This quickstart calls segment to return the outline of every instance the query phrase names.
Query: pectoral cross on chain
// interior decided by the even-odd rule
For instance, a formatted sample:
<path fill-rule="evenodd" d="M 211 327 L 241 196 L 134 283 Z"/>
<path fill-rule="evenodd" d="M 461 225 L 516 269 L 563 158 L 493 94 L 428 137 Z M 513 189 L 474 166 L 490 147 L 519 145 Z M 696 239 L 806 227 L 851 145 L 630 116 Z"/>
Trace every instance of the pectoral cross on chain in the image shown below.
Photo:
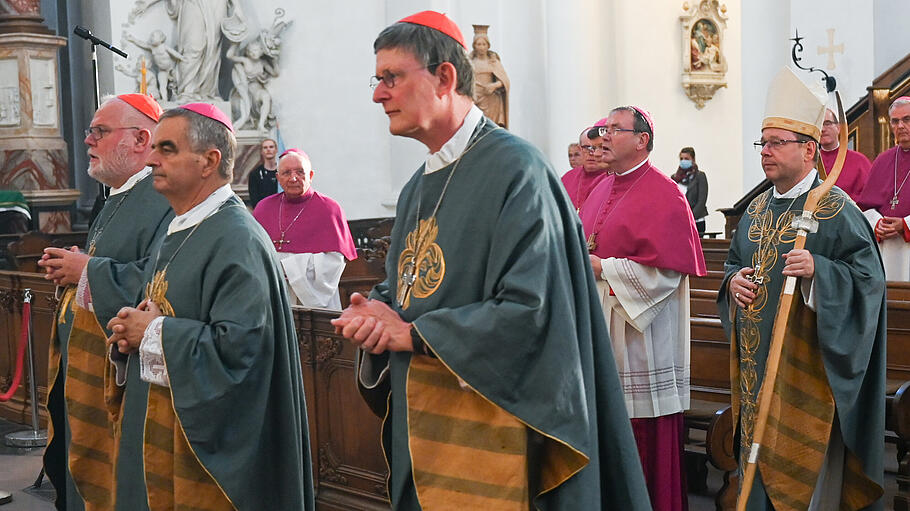
<path fill-rule="evenodd" d="M 757 265 L 753 273 L 744 277 L 747 280 L 751 282 L 759 285 L 763 284 L 764 280 L 764 276 L 757 276 L 762 266 Z"/>
<path fill-rule="evenodd" d="M 272 240 L 274 245 L 275 245 L 276 250 L 280 251 L 284 244 L 289 244 L 290 242 L 281 237 L 281 239 L 277 240 Z"/>
<path fill-rule="evenodd" d="M 398 304 L 400 305 L 404 304 L 405 299 L 408 295 L 412 287 L 416 282 L 417 276 L 414 272 L 413 268 L 409 267 L 401 276 L 403 286 L 399 289 L 398 296 Z"/>
<path fill-rule="evenodd" d="M 596 239 L 595 241 L 596 234 L 592 233 L 588 238 L 586 243 L 588 251 L 591 252 L 595 251 L 596 245 Z"/>
<path fill-rule="evenodd" d="M 899 200 L 896 194 L 895 194 L 890 201 L 891 209 L 894 210 L 899 203 Z"/>

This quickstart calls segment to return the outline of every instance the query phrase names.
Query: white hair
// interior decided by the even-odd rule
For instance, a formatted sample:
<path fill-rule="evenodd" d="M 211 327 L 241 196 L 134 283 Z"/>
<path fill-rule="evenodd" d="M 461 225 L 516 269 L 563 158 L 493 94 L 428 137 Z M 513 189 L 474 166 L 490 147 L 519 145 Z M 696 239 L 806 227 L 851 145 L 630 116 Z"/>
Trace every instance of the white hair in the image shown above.
<path fill-rule="evenodd" d="M 906 97 L 907 96 L 902 96 L 893 102 L 890 106 L 888 112 L 890 117 L 893 110 L 898 107 L 906 105 L 910 105 L 910 98 Z"/>

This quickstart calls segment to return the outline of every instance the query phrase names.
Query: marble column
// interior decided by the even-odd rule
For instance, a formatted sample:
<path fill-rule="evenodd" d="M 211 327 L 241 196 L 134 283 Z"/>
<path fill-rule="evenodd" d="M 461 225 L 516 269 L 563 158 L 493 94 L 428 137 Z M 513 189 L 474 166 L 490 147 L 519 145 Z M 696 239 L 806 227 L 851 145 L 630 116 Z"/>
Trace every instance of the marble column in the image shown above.
<path fill-rule="evenodd" d="M 71 230 L 71 207 L 80 193 L 72 188 L 66 143 L 61 136 L 57 55 L 59 47 L 66 45 L 66 39 L 52 34 L 43 24 L 37 9 L 38 2 L 30 0 L 8 0 L 16 12 L 0 14 L 0 189 L 13 189 L 21 191 L 29 202 L 34 224 L 44 232 L 65 232 Z"/>

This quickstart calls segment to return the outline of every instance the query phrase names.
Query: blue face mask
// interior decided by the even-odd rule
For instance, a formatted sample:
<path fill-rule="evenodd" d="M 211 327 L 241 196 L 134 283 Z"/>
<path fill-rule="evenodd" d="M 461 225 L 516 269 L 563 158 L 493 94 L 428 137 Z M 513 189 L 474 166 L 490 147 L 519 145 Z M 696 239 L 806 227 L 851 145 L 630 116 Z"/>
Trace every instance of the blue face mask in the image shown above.
<path fill-rule="evenodd" d="M 679 165 L 681 169 L 687 170 L 691 168 L 693 164 L 693 160 L 681 159 Z"/>

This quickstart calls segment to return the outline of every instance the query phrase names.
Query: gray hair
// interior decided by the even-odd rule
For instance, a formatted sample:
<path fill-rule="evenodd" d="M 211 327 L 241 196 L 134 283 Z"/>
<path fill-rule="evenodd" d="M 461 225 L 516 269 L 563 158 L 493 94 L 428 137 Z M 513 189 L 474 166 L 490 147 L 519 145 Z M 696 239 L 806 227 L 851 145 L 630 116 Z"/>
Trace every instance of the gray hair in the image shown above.
<path fill-rule="evenodd" d="M 233 176 L 234 162 L 237 144 L 235 136 L 224 124 L 192 111 L 178 107 L 169 109 L 161 115 L 159 122 L 165 119 L 178 117 L 186 119 L 188 124 L 187 138 L 192 151 L 198 154 L 212 148 L 217 149 L 221 154 L 221 160 L 218 170 L 220 177 L 230 180 Z"/>
<path fill-rule="evenodd" d="M 374 53 L 384 49 L 399 48 L 411 52 L 420 63 L 431 73 L 435 74 L 437 67 L 444 62 L 450 62 L 455 68 L 457 77 L 456 92 L 473 99 L 474 78 L 472 65 L 464 48 L 451 37 L 437 30 L 421 25 L 404 22 L 398 22 L 384 29 L 374 42 Z"/>
<path fill-rule="evenodd" d="M 893 110 L 898 107 L 906 105 L 910 105 L 910 98 L 906 97 L 907 96 L 902 96 L 895 100 L 889 107 L 888 112 L 890 117 Z"/>

